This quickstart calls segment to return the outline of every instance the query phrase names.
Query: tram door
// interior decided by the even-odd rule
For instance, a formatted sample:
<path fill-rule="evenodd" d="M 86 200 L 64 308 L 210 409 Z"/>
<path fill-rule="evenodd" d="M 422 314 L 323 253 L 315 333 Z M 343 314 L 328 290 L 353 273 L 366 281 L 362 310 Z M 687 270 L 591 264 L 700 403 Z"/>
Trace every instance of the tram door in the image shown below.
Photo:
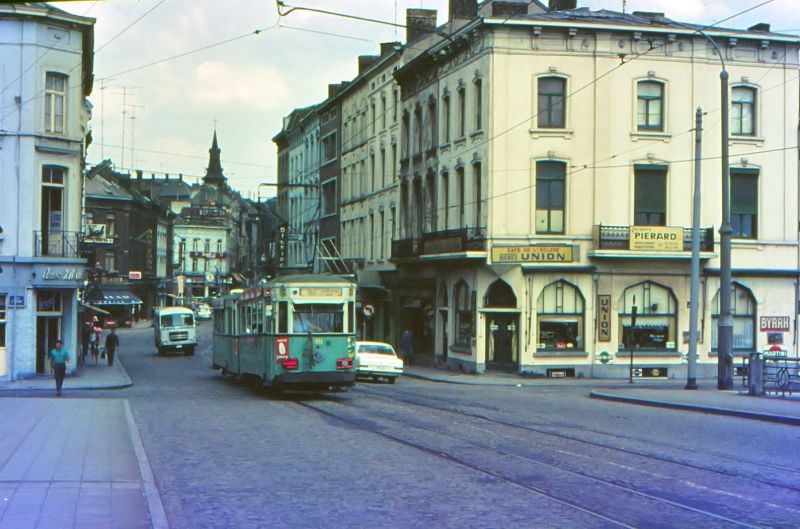
<path fill-rule="evenodd" d="M 487 368 L 506 371 L 516 371 L 518 364 L 518 314 L 490 313 L 487 317 L 486 349 L 487 353 Z"/>

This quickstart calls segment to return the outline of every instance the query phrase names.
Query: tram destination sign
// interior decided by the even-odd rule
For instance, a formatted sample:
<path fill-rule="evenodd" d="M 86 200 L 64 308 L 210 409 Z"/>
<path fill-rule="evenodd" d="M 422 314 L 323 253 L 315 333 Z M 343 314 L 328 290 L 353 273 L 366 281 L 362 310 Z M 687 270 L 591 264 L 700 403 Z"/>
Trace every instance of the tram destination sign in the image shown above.
<path fill-rule="evenodd" d="M 651 226 L 630 226 L 629 250 L 654 251 L 683 251 L 683 228 L 679 227 Z"/>
<path fill-rule="evenodd" d="M 759 318 L 760 330 L 763 332 L 790 332 L 790 316 L 762 316 Z"/>
<path fill-rule="evenodd" d="M 495 263 L 566 263 L 573 262 L 574 258 L 573 245 L 530 245 L 526 246 L 492 246 L 492 261 Z"/>

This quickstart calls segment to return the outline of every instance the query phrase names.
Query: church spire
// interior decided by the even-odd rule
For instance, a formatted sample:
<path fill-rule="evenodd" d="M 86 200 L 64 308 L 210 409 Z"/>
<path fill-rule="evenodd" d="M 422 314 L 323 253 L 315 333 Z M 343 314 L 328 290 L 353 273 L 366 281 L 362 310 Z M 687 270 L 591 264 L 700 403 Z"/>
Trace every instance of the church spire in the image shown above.
<path fill-rule="evenodd" d="M 226 177 L 224 176 L 221 164 L 220 155 L 221 150 L 218 145 L 216 130 L 214 130 L 212 145 L 209 151 L 209 162 L 204 179 L 204 183 L 219 186 L 224 186 L 226 182 Z"/>

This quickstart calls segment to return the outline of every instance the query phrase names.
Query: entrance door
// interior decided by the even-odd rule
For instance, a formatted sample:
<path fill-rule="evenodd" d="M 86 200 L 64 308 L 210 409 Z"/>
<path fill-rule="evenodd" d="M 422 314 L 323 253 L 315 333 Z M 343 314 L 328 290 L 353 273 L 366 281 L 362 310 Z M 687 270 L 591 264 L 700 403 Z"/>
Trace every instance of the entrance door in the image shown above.
<path fill-rule="evenodd" d="M 37 316 L 37 331 L 36 338 L 37 342 L 36 353 L 36 374 L 46 374 L 48 367 L 48 354 L 51 349 L 55 347 L 55 342 L 60 339 L 61 334 L 61 325 L 62 319 L 58 316 Z"/>
<path fill-rule="evenodd" d="M 441 355 L 441 360 L 444 366 L 447 366 L 448 354 L 449 341 L 448 332 L 448 312 L 443 309 L 440 313 L 440 325 L 442 330 Z"/>
<path fill-rule="evenodd" d="M 493 313 L 487 315 L 487 341 L 486 346 L 487 368 L 508 371 L 516 371 L 518 366 L 518 314 Z"/>

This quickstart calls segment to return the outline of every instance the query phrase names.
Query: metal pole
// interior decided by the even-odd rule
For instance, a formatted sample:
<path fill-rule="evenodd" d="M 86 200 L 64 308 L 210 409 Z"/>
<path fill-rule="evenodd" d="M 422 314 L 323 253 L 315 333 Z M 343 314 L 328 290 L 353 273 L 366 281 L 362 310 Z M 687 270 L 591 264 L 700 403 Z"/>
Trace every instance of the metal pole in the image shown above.
<path fill-rule="evenodd" d="M 695 166 L 693 198 L 693 213 L 691 257 L 690 317 L 690 329 L 688 359 L 687 381 L 685 387 L 688 391 L 697 389 L 696 374 L 698 331 L 699 293 L 700 283 L 700 262 L 699 258 L 700 248 L 701 180 L 702 152 L 702 126 L 703 116 L 702 109 L 698 107 L 696 113 L 695 138 Z"/>
<path fill-rule="evenodd" d="M 722 157 L 722 221 L 720 229 L 720 313 L 718 329 L 718 376 L 717 385 L 718 389 L 733 389 L 733 365 L 732 361 L 733 323 L 731 311 L 732 268 L 731 257 L 731 241 L 732 233 L 730 211 L 729 139 L 729 104 L 728 81 L 729 76 L 727 70 L 720 71 L 722 122 Z"/>
<path fill-rule="evenodd" d="M 636 297 L 634 294 L 633 299 L 633 305 L 631 315 L 631 329 L 628 342 L 630 358 L 629 359 L 629 383 L 633 385 L 634 354 L 636 343 L 636 328 L 638 307 L 636 305 Z"/>

